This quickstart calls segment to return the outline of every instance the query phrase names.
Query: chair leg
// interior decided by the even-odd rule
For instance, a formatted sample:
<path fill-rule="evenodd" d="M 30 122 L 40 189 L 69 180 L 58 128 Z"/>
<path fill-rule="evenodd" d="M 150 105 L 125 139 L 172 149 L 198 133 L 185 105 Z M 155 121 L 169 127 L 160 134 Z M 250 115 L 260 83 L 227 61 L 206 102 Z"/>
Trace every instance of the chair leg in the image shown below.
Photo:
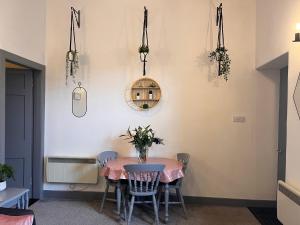
<path fill-rule="evenodd" d="M 178 197 L 179 195 L 179 199 L 183 209 L 185 218 L 187 219 L 187 212 L 184 201 L 181 191 L 179 188 L 176 188 L 176 192 Z"/>
<path fill-rule="evenodd" d="M 165 196 L 165 223 L 168 223 L 169 218 L 169 214 L 168 209 L 169 211 L 169 204 L 168 206 L 169 202 L 169 185 L 167 184 L 165 184 L 165 190 L 164 188 L 165 192 L 164 194 Z"/>
<path fill-rule="evenodd" d="M 131 221 L 132 214 L 134 205 L 135 197 L 136 196 L 132 196 L 130 205 L 129 214 L 127 220 L 127 225 L 129 225 Z"/>
<path fill-rule="evenodd" d="M 158 209 L 156 200 L 155 195 L 152 196 L 154 209 L 155 215 L 155 221 L 156 225 L 159 225 L 159 222 Z"/>
<path fill-rule="evenodd" d="M 103 196 L 100 209 L 100 213 L 102 213 L 104 205 L 104 203 L 106 199 L 107 194 L 109 189 L 109 185 L 110 184 L 106 183 L 106 188 L 104 193 Z"/>
<path fill-rule="evenodd" d="M 161 187 L 158 191 L 157 205 L 157 208 L 159 212 L 159 210 L 160 204 L 162 192 L 162 191 Z"/>
<path fill-rule="evenodd" d="M 122 191 L 122 200 L 123 204 L 124 216 L 125 221 L 127 221 L 127 212 L 126 201 L 126 197 L 124 191 Z"/>

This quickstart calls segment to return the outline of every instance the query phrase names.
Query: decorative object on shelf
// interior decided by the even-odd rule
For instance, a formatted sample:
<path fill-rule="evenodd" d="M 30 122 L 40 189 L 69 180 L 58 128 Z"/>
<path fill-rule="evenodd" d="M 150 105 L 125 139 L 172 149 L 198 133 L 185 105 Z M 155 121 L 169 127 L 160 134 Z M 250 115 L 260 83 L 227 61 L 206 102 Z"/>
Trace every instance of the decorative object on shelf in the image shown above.
<path fill-rule="evenodd" d="M 149 53 L 148 36 L 148 30 L 147 32 L 148 24 L 148 11 L 146 7 L 144 7 L 144 14 L 143 31 L 142 40 L 142 44 L 139 48 L 140 59 L 143 64 L 143 73 L 144 77 L 146 74 L 146 65 L 147 59 L 146 61 L 147 56 Z"/>
<path fill-rule="evenodd" d="M 134 103 L 132 104 L 135 108 L 141 110 L 148 110 L 152 108 L 157 105 L 161 98 L 161 90 L 157 82 L 156 83 L 153 79 L 147 78 L 142 78 L 138 80 L 132 85 L 130 92 L 131 97 L 130 102 Z"/>
<path fill-rule="evenodd" d="M 218 27 L 218 38 L 217 47 L 215 51 L 210 52 L 209 57 L 211 61 L 219 63 L 218 64 L 218 76 L 223 76 L 226 81 L 228 80 L 228 76 L 230 73 L 230 66 L 231 62 L 230 58 L 228 54 L 228 49 L 225 48 L 224 35 L 223 16 L 223 9 L 222 2 L 217 9 L 217 13 L 216 24 Z"/>
<path fill-rule="evenodd" d="M 149 98 L 148 96 L 149 100 L 151 100 L 153 99 L 153 91 L 151 89 L 149 92 Z"/>
<path fill-rule="evenodd" d="M 75 88 L 72 93 L 72 112 L 74 116 L 79 118 L 84 117 L 87 111 L 87 93 L 86 89 L 82 87 L 80 82 L 78 82 L 78 87 Z"/>
<path fill-rule="evenodd" d="M 76 74 L 79 68 L 79 53 L 77 50 L 76 45 L 75 26 L 75 21 L 78 28 L 80 28 L 80 11 L 75 10 L 72 6 L 71 9 L 71 16 L 70 33 L 69 50 L 66 54 L 66 84 L 67 86 L 68 78 L 72 76 L 74 84 L 76 81 Z"/>
<path fill-rule="evenodd" d="M 138 153 L 138 158 L 141 163 L 145 163 L 147 160 L 148 151 L 150 147 L 151 147 L 153 143 L 158 144 L 164 144 L 163 139 L 156 137 L 154 132 L 150 126 L 149 124 L 148 126 L 144 127 L 139 126 L 139 127 L 132 130 L 130 130 L 130 126 L 128 129 L 126 134 L 119 136 L 121 137 L 125 137 L 125 140 L 129 140 L 129 143 L 133 145 Z"/>
<path fill-rule="evenodd" d="M 295 35 L 295 40 L 292 42 L 300 42 L 300 23 L 297 23 L 296 26 L 297 33 L 296 31 Z"/>
<path fill-rule="evenodd" d="M 297 112 L 299 118 L 300 120 L 300 74 L 299 74 L 296 84 L 293 95 L 293 99 Z"/>
<path fill-rule="evenodd" d="M 11 178 L 15 179 L 14 178 L 14 172 L 12 167 L 8 165 L 4 164 L 0 164 L 0 191 L 2 191 L 6 189 L 6 181 Z"/>
<path fill-rule="evenodd" d="M 149 108 L 149 105 L 146 103 L 145 102 L 142 106 L 142 108 L 146 110 L 147 109 Z"/>

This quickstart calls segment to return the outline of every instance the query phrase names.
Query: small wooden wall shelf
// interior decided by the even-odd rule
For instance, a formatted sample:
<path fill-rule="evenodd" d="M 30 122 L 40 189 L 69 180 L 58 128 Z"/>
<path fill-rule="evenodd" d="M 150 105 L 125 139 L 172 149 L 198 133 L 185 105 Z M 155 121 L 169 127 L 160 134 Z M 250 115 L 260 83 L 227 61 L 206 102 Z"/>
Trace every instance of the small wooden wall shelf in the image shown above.
<path fill-rule="evenodd" d="M 161 90 L 157 82 L 152 79 L 148 78 L 142 78 L 134 82 L 134 83 L 131 88 L 131 99 L 135 106 L 139 109 L 143 110 L 147 110 L 154 107 L 160 101 L 161 95 Z"/>

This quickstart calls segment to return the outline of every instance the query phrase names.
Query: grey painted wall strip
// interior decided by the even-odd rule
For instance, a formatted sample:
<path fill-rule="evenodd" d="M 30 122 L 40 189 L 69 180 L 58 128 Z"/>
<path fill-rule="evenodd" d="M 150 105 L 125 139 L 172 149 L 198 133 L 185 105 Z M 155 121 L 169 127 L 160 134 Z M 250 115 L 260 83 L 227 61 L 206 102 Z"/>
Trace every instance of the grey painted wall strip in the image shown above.
<path fill-rule="evenodd" d="M 234 199 L 220 198 L 198 197 L 185 196 L 184 198 L 187 204 L 188 203 L 194 204 L 213 205 L 233 206 L 246 207 L 275 207 L 277 202 L 273 201 L 257 200 Z M 100 201 L 102 197 L 103 193 L 101 192 L 95 192 L 73 191 L 50 191 L 46 190 L 43 195 L 45 200 L 50 199 L 68 199 L 73 200 Z M 109 193 L 110 197 L 112 198 L 114 197 L 114 193 Z"/>
<path fill-rule="evenodd" d="M 4 163 L 5 159 L 5 60 L 4 55 L 0 53 L 0 162 L 3 163 Z"/>
<path fill-rule="evenodd" d="M 300 196 L 299 196 L 293 192 L 283 185 L 284 184 L 279 183 L 279 191 L 285 195 L 294 202 L 298 205 L 300 205 Z"/>

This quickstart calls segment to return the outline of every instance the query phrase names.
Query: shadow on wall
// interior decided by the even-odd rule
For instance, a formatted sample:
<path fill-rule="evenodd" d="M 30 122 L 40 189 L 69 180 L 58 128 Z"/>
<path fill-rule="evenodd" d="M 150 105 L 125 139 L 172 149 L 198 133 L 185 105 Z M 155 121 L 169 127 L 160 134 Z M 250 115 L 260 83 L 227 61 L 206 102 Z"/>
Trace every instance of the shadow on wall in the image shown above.
<path fill-rule="evenodd" d="M 112 150 L 118 152 L 120 156 L 128 156 L 130 153 L 134 153 L 134 151 L 131 151 L 132 146 L 131 148 L 130 144 L 126 144 L 127 142 L 121 138 L 117 137 L 108 137 L 104 142 L 104 143 L 108 143 L 107 146 L 100 147 L 102 148 L 101 152 L 109 150 Z M 127 130 L 124 130 L 124 134 L 125 132 Z M 134 154 L 133 156 L 135 156 Z"/>
<path fill-rule="evenodd" d="M 220 4 L 214 0 L 210 0 L 208 12 L 209 12 L 208 16 L 208 20 L 206 32 L 205 43 L 205 48 L 200 52 L 202 52 L 195 60 L 198 67 L 202 69 L 207 67 L 207 79 L 209 82 L 213 82 L 214 86 L 218 87 L 219 85 L 219 80 L 217 75 L 217 65 L 213 62 L 211 62 L 208 56 L 209 56 L 210 52 L 214 50 L 214 33 L 216 26 L 215 27 L 216 8 L 216 4 Z"/>

